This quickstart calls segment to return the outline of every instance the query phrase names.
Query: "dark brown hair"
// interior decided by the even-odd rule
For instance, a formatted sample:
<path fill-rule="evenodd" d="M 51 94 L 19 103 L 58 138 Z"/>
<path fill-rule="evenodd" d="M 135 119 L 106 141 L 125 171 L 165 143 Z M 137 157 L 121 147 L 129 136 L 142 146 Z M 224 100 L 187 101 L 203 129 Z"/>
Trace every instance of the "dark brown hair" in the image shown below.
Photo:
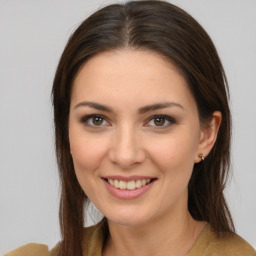
<path fill-rule="evenodd" d="M 230 162 L 230 151 L 231 121 L 228 99 L 228 90 L 226 77 L 216 50 L 209 36 L 196 20 L 184 11 L 169 3 L 161 1 L 131 1 L 124 4 L 116 4 L 105 7 L 94 13 L 79 26 L 70 38 L 61 57 L 56 73 L 52 90 L 56 140 L 56 151 L 61 181 L 60 220 L 62 239 L 60 247 L 60 255 L 65 256 L 71 255 L 82 256 L 82 241 L 84 221 L 84 206 L 88 198 L 82 190 L 75 175 L 74 168 L 69 146 L 68 129 L 70 101 L 73 80 L 82 64 L 94 55 L 107 50 L 113 50 L 127 48 L 152 51 L 164 56 L 174 63 L 182 70 L 197 103 L 200 118 L 202 122 L 207 123 L 211 120 L 214 111 L 220 111 L 222 115 L 222 121 L 214 148 L 203 162 L 194 165 L 194 169 L 189 185 L 189 191 L 188 208 L 194 219 L 207 221 L 219 235 L 233 231 L 234 227 L 230 213 L 223 193 Z"/>

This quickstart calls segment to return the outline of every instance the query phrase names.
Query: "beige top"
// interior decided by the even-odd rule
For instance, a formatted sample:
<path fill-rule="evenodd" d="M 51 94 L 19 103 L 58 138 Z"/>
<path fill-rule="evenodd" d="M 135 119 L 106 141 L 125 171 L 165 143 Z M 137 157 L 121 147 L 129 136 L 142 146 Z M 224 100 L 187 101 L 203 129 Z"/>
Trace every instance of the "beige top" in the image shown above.
<path fill-rule="evenodd" d="M 218 239 L 215 234 L 212 230 L 209 223 L 204 229 L 193 247 L 190 251 L 186 256 L 256 256 L 256 251 L 244 240 L 240 237 L 238 235 L 234 234 L 225 238 Z M 102 256 L 102 251 L 104 240 L 103 226 L 103 222 L 97 223 L 97 225 L 85 228 L 85 233 L 83 241 L 84 249 L 83 256 Z M 5 256 L 57 256 L 58 248 L 58 244 L 50 251 L 48 251 L 48 247 L 46 245 L 38 244 L 28 244 L 6 254 Z"/>

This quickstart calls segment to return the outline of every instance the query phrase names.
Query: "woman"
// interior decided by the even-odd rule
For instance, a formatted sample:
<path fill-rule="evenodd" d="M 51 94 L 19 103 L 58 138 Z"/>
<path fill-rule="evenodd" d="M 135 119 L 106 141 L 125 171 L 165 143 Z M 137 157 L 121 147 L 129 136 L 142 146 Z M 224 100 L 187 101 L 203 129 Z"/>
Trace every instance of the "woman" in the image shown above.
<path fill-rule="evenodd" d="M 132 1 L 122 5 L 111 5 L 96 12 L 81 24 L 71 37 L 61 57 L 53 85 L 53 98 L 57 157 L 62 185 L 60 209 L 60 222 L 63 240 L 50 252 L 43 247 L 35 245 L 28 245 L 7 255 L 71 255 L 189 255 L 255 255 L 254 249 L 234 232 L 234 225 L 223 194 L 230 158 L 230 128 L 231 124 L 227 93 L 228 89 L 225 74 L 221 63 L 212 41 L 200 25 L 189 15 L 175 6 L 161 1 Z M 89 200 L 104 214 L 104 219 L 95 226 L 84 229 L 84 209 Z"/>

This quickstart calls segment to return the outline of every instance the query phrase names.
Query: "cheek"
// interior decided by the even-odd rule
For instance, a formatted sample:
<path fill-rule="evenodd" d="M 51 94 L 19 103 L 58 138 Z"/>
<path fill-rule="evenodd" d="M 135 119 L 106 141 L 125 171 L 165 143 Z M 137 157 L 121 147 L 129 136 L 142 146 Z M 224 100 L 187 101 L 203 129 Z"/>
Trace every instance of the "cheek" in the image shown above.
<path fill-rule="evenodd" d="M 75 172 L 79 183 L 85 193 L 91 201 L 96 201 L 93 199 L 97 198 L 97 189 L 98 174 L 98 170 L 101 163 L 106 153 L 107 143 L 106 139 L 105 141 L 100 138 L 96 138 L 93 136 L 88 136 L 81 135 L 83 136 L 70 136 L 70 145 L 71 153 L 73 160 Z"/>
<path fill-rule="evenodd" d="M 192 173 L 194 162 L 195 145 L 193 141 L 186 136 L 175 138 L 173 137 L 154 144 L 156 145 L 150 148 L 150 152 L 151 160 L 159 171 L 159 176 L 161 181 L 161 185 L 162 189 L 160 193 L 163 193 L 158 198 L 161 202 L 159 203 L 165 204 L 167 208 L 176 205 L 177 202 L 184 202 L 187 197 L 187 189 L 190 178 Z"/>
<path fill-rule="evenodd" d="M 92 136 L 82 136 L 72 137 L 71 135 L 70 140 L 70 145 L 71 153 L 73 160 L 76 172 L 88 172 L 95 171 L 98 167 L 101 162 L 101 160 L 105 155 L 108 142 L 105 140 Z"/>
<path fill-rule="evenodd" d="M 164 139 L 160 141 L 155 141 L 154 146 L 148 147 L 150 152 L 149 154 L 154 162 L 160 167 L 164 170 L 171 168 L 172 169 L 190 167 L 189 169 L 191 169 L 194 163 L 194 157 L 196 150 L 196 142 L 188 136 L 171 136 Z"/>

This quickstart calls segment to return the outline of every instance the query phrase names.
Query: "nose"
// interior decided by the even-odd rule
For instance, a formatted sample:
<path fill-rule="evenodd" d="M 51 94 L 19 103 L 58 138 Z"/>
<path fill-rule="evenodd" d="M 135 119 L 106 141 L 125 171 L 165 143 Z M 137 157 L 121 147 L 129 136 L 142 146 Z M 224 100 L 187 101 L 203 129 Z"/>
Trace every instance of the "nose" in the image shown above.
<path fill-rule="evenodd" d="M 146 156 L 145 152 L 142 145 L 140 135 L 136 132 L 134 128 L 128 126 L 128 125 L 118 128 L 115 133 L 111 143 L 111 148 L 109 151 L 109 158 L 112 163 L 119 166 L 119 167 L 123 169 L 127 169 L 132 167 L 141 163 L 145 160 Z"/>

